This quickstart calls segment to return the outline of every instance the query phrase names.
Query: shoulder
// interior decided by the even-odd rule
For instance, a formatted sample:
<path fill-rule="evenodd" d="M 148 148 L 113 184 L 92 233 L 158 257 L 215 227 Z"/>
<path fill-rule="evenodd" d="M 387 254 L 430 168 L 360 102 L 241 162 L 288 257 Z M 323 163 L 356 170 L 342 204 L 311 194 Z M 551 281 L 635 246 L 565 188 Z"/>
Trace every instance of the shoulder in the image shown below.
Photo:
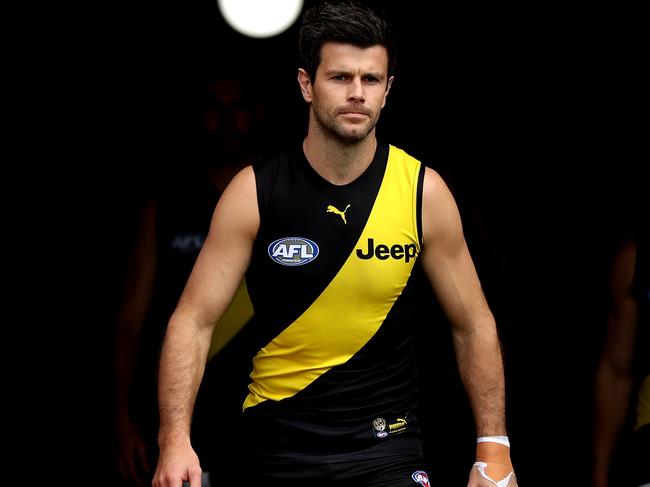
<path fill-rule="evenodd" d="M 451 192 L 442 177 L 434 170 L 426 167 L 424 175 L 422 203 L 423 243 L 442 240 L 446 240 L 450 238 L 455 241 L 462 233 L 462 226 L 457 205 Z"/>
<path fill-rule="evenodd" d="M 426 206 L 427 204 L 431 205 L 433 204 L 453 201 L 453 197 L 447 185 L 438 172 L 428 167 L 426 167 L 424 171 L 423 194 L 423 202 Z"/>
<path fill-rule="evenodd" d="M 423 173 L 422 180 L 423 211 L 428 207 L 435 206 L 445 202 L 454 204 L 454 199 L 446 183 L 438 172 L 422 163 L 419 159 L 411 155 L 404 150 L 391 144 L 389 145 L 391 158 L 401 160 L 405 166 L 416 168 Z"/>
<path fill-rule="evenodd" d="M 252 165 L 249 165 L 240 170 L 234 177 L 224 191 L 217 204 L 213 217 L 213 224 L 222 230 L 231 231 L 241 231 L 241 235 L 246 235 L 253 239 L 259 225 L 258 208 L 256 194 L 255 176 Z"/>
<path fill-rule="evenodd" d="M 255 173 L 252 165 L 248 165 L 239 171 L 233 178 L 226 188 L 221 199 L 237 197 L 243 197 L 255 195 Z"/>

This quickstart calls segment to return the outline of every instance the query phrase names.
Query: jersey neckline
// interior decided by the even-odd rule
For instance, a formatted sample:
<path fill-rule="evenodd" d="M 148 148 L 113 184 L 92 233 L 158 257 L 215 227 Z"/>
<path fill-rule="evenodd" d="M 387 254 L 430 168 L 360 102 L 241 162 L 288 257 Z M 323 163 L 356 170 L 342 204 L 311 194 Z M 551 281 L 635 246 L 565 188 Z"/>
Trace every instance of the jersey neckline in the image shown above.
<path fill-rule="evenodd" d="M 350 182 L 342 185 L 337 185 L 328 181 L 319 174 L 310 164 L 305 155 L 302 147 L 302 143 L 298 145 L 294 151 L 294 157 L 303 173 L 311 182 L 320 187 L 338 190 L 352 189 L 358 186 L 368 179 L 374 172 L 379 170 L 384 171 L 387 163 L 389 148 L 388 144 L 378 141 L 373 159 L 369 165 L 357 178 Z"/>

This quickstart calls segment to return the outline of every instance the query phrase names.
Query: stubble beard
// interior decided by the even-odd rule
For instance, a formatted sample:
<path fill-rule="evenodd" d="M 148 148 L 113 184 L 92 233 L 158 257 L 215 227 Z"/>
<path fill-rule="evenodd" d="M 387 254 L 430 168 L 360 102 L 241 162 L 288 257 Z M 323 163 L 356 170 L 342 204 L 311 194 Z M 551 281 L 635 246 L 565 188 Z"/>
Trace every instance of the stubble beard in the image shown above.
<path fill-rule="evenodd" d="M 318 110 L 314 110 L 316 122 L 323 132 L 331 135 L 343 144 L 353 144 L 363 141 L 372 131 L 376 125 L 378 117 L 370 117 L 368 121 L 364 126 L 360 125 L 356 125 L 353 127 L 348 127 L 336 120 L 336 116 L 323 116 Z"/>

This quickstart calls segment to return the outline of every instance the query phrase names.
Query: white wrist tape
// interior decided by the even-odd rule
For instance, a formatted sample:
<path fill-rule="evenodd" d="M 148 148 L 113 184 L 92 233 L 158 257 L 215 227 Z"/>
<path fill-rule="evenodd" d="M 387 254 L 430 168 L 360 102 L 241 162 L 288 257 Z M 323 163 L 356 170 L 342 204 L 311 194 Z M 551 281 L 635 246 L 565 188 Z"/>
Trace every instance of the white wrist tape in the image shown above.
<path fill-rule="evenodd" d="M 506 487 L 513 476 L 515 472 L 510 472 L 506 477 L 498 481 L 496 481 L 488 476 L 486 471 L 488 464 L 484 462 L 475 462 L 473 467 L 477 468 L 478 471 L 483 478 L 489 481 L 493 484 L 498 487 Z"/>
<path fill-rule="evenodd" d="M 510 443 L 508 437 L 506 436 L 485 436 L 481 437 L 477 437 L 477 443 L 488 442 L 492 442 L 501 444 L 505 446 L 510 447 Z"/>

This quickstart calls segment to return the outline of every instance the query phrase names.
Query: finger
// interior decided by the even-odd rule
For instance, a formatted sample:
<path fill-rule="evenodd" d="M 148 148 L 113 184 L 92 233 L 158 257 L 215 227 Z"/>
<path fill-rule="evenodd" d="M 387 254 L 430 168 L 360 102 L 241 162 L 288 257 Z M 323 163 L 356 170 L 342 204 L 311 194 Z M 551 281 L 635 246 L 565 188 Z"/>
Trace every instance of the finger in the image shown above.
<path fill-rule="evenodd" d="M 190 486 L 188 487 L 201 487 L 202 482 L 201 481 L 202 477 L 202 473 L 200 469 L 197 470 L 199 471 L 195 471 L 191 473 L 190 480 Z"/>
<path fill-rule="evenodd" d="M 181 479 L 183 478 L 161 475 L 157 475 L 152 483 L 152 487 L 178 487 L 181 481 L 183 486 L 187 485 L 189 484 Z"/>

